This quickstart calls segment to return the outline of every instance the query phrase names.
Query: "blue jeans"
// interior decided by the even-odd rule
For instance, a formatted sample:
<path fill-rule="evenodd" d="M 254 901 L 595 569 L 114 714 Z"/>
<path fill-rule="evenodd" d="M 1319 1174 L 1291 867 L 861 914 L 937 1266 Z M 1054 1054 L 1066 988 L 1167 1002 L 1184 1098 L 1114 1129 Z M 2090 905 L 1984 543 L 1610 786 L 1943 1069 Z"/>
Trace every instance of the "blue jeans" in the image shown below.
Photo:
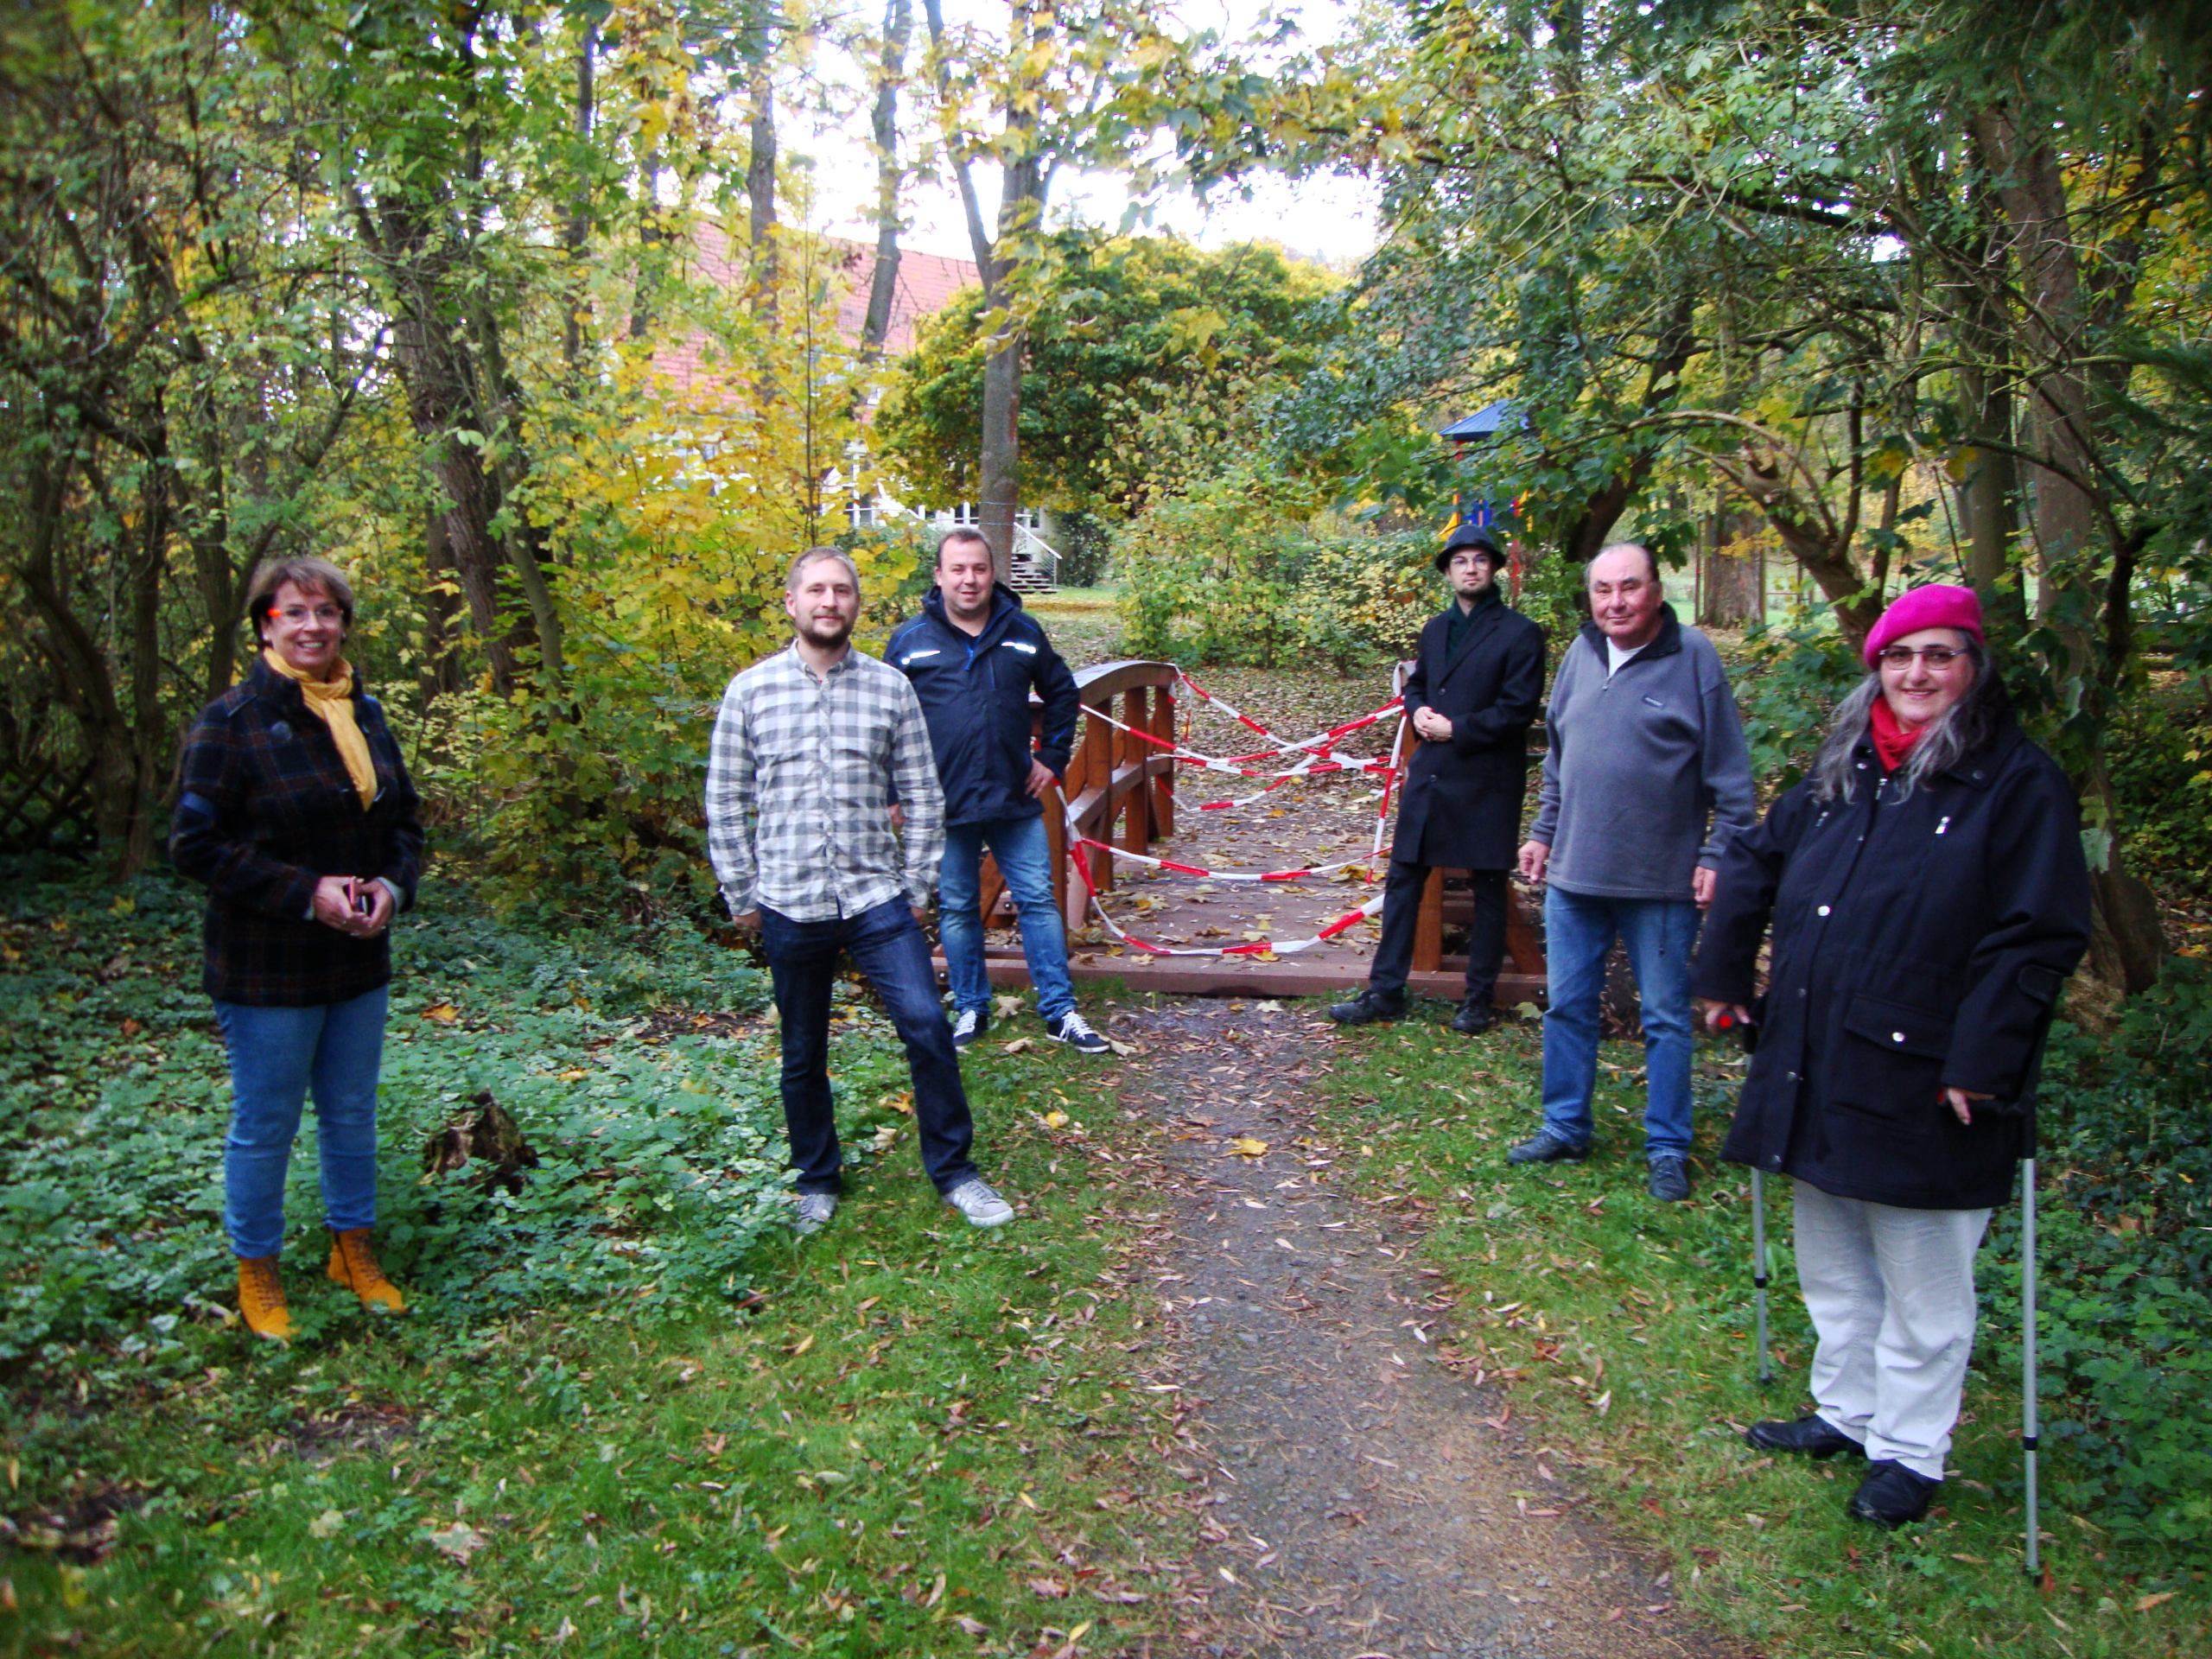
<path fill-rule="evenodd" d="M 940 928 L 955 1008 L 988 1012 L 992 1001 L 985 966 L 984 929 L 979 914 L 981 855 L 987 843 L 1015 902 L 1025 957 L 1040 1014 L 1050 1022 L 1075 1009 L 1075 999 L 1067 969 L 1065 932 L 1053 893 L 1049 861 L 1050 844 L 1043 816 L 948 827 L 939 878 Z"/>
<path fill-rule="evenodd" d="M 1592 1139 L 1592 1100 L 1595 1084 L 1605 958 L 1617 931 L 1624 945 L 1639 990 L 1646 1050 L 1647 1105 L 1645 1118 L 1647 1156 L 1688 1154 L 1692 1139 L 1692 1079 L 1691 967 L 1701 917 L 1692 901 L 1611 899 L 1576 894 L 1549 887 L 1545 903 L 1549 995 L 1544 1028 L 1542 1105 L 1544 1127 L 1578 1147 Z"/>
<path fill-rule="evenodd" d="M 906 1052 L 925 1170 L 942 1193 L 977 1175 L 971 1160 L 972 1121 L 948 1023 L 938 1001 L 927 942 L 903 898 L 851 916 L 802 923 L 761 906 L 760 922 L 779 1020 L 782 1059 L 781 1095 L 799 1192 L 839 1192 L 842 1160 L 827 1065 L 832 983 L 840 950 L 846 951 L 885 1003 Z"/>
<path fill-rule="evenodd" d="M 309 1090 L 315 1103 L 321 1188 L 327 1226 L 340 1231 L 371 1227 L 375 1222 L 377 1162 L 376 1099 L 389 989 L 380 988 L 343 1002 L 307 1007 L 258 1007 L 218 1001 L 214 1004 L 228 1052 L 235 1103 L 226 1146 L 226 1227 L 234 1255 L 251 1260 L 279 1254 L 284 1235 L 283 1198 L 291 1150 Z"/>

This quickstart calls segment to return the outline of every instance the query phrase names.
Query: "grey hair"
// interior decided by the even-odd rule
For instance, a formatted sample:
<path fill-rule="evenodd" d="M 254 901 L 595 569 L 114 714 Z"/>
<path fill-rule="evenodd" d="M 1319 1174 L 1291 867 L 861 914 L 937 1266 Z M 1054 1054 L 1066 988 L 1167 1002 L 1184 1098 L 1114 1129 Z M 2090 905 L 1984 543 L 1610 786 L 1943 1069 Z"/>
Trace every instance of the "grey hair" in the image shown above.
<path fill-rule="evenodd" d="M 1641 554 L 1645 560 L 1651 582 L 1663 589 L 1663 578 L 1655 554 L 1645 545 L 1632 542 L 1617 542 L 1603 547 L 1586 563 L 1584 569 L 1586 587 L 1589 579 L 1588 571 L 1598 561 L 1615 552 L 1631 551 Z"/>
<path fill-rule="evenodd" d="M 842 550 L 830 546 L 815 546 L 801 553 L 790 567 L 785 585 L 786 594 L 796 592 L 807 565 L 820 560 L 831 559 L 842 563 L 851 576 L 857 592 L 861 585 L 861 577 L 855 563 L 850 555 Z"/>
<path fill-rule="evenodd" d="M 1973 683 L 1943 712 L 1924 728 L 1899 771 L 1900 800 L 1924 782 L 1953 768 L 1988 743 L 2010 706 L 2010 699 L 1981 643 L 1961 633 L 1974 674 Z M 1867 731 L 1874 702 L 1883 694 L 1878 670 L 1870 674 L 1840 703 L 1808 774 L 1813 798 L 1823 803 L 1851 802 L 1858 766 L 1855 754 Z"/>

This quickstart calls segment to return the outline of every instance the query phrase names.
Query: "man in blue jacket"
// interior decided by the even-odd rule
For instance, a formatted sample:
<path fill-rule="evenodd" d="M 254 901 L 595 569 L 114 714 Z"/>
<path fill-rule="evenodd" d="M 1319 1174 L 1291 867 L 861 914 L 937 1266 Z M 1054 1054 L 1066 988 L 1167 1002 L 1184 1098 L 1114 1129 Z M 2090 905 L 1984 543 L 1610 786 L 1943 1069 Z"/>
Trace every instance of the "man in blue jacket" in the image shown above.
<path fill-rule="evenodd" d="M 1110 1046 L 1077 1013 L 1067 969 L 1065 936 L 1052 888 L 1042 797 L 1066 772 L 1078 715 L 1080 696 L 1071 671 L 1014 592 L 996 582 L 988 543 L 973 529 L 953 529 L 939 542 L 935 582 L 919 617 L 902 626 L 890 639 L 884 658 L 912 681 L 923 709 L 945 799 L 945 840 L 938 884 L 942 938 L 955 1003 L 953 1043 L 965 1048 L 987 1028 L 990 1001 L 980 906 L 980 856 L 988 845 L 1014 899 L 1029 976 L 1051 1036 L 1085 1052 L 1107 1052 Z M 1043 737 L 1033 753 L 1031 690 L 1044 703 Z"/>

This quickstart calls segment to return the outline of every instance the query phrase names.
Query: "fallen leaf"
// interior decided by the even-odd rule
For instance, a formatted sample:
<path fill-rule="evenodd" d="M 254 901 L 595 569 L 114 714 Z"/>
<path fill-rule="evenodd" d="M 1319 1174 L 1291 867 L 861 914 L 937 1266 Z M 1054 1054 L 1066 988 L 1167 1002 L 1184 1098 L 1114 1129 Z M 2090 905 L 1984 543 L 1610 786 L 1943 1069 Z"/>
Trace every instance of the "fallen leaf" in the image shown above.
<path fill-rule="evenodd" d="M 1250 1136 L 1241 1136 L 1231 1143 L 1231 1150 L 1235 1155 L 1253 1159 L 1260 1158 L 1268 1151 L 1268 1143 Z"/>
<path fill-rule="evenodd" d="M 1017 1016 L 1022 1012 L 1022 1000 L 1017 995 L 1001 995 L 994 998 L 994 1007 L 996 1016 L 1002 1019 L 1010 1019 Z"/>
<path fill-rule="evenodd" d="M 327 1509 L 308 1523 L 308 1530 L 310 1536 L 317 1540 L 326 1540 L 335 1535 L 343 1525 L 343 1517 L 339 1510 Z"/>
<path fill-rule="evenodd" d="M 1049 1128 L 1058 1129 L 1065 1126 L 1070 1121 L 1067 1113 L 1059 1109 L 1054 1109 L 1042 1115 L 1041 1122 Z"/>
<path fill-rule="evenodd" d="M 988 1633 L 988 1626 L 968 1616 L 956 1616 L 953 1622 L 965 1633 L 971 1637 L 979 1637 Z"/>
<path fill-rule="evenodd" d="M 1038 1596 L 1049 1599 L 1065 1598 L 1068 1593 L 1068 1587 L 1056 1580 L 1046 1578 L 1032 1578 L 1027 1581 L 1029 1588 Z"/>
<path fill-rule="evenodd" d="M 1009 1055 L 1019 1054 L 1028 1051 L 1035 1046 L 1033 1039 L 1021 1038 L 1008 1042 L 1003 1046 L 1003 1052 Z"/>
<path fill-rule="evenodd" d="M 2145 1595 L 2138 1599 L 2133 1605 L 2137 1612 L 2147 1611 L 2174 1598 L 2177 1592 L 2170 1591 Z"/>
<path fill-rule="evenodd" d="M 424 1009 L 422 1017 L 442 1023 L 454 1023 L 458 1018 L 457 1011 L 450 1002 L 442 1001 Z"/>
<path fill-rule="evenodd" d="M 464 1522 L 457 1522 L 447 1529 L 429 1532 L 427 1540 L 440 1552 L 466 1568 L 472 1555 L 487 1546 L 488 1541 L 483 1535 Z"/>
<path fill-rule="evenodd" d="M 580 1068 L 572 1068 L 558 1074 L 559 1080 L 567 1083 L 574 1083 L 585 1080 L 590 1075 L 586 1070 Z"/>

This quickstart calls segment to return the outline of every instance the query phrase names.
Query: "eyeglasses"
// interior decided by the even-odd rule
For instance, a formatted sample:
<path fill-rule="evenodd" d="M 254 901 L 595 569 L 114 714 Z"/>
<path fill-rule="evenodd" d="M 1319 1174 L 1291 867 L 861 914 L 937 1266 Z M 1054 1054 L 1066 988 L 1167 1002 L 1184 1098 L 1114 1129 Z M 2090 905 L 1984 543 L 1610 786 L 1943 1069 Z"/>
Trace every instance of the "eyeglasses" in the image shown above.
<path fill-rule="evenodd" d="M 311 609 L 298 606 L 289 607 L 270 613 L 275 616 L 295 626 L 304 625 L 311 619 L 326 626 L 342 621 L 343 612 L 337 607 L 326 605 Z"/>
<path fill-rule="evenodd" d="M 1968 653 L 1961 649 L 1939 646 L 1915 648 L 1893 645 L 1884 648 L 1877 654 L 1878 662 L 1885 667 L 1897 669 L 1908 668 L 1916 657 L 1932 669 L 1942 669 Z"/>

